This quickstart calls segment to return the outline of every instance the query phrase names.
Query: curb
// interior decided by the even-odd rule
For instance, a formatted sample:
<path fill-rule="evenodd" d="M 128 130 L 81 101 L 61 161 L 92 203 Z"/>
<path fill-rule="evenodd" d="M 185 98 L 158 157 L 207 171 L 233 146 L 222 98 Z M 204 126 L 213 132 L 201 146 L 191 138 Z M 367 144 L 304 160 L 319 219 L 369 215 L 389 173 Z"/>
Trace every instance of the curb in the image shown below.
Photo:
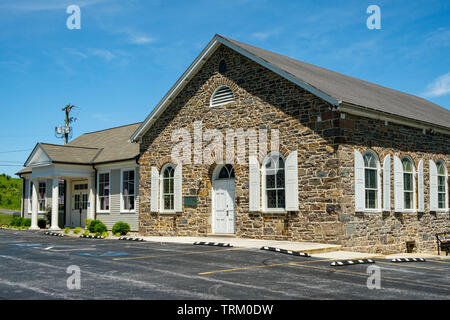
<path fill-rule="evenodd" d="M 142 238 L 135 238 L 125 237 L 121 237 L 117 240 L 121 240 L 134 241 L 146 241 Z"/>
<path fill-rule="evenodd" d="M 340 266 L 349 265 L 360 264 L 364 264 L 375 263 L 375 260 L 371 259 L 361 259 L 357 260 L 350 260 L 334 261 L 329 264 L 332 266 Z"/>
<path fill-rule="evenodd" d="M 390 261 L 392 262 L 425 262 L 427 261 L 423 258 L 395 258 Z"/>
<path fill-rule="evenodd" d="M 307 253 L 306 253 L 294 251 L 283 249 L 271 247 L 264 247 L 264 246 L 259 249 L 268 251 L 277 252 L 285 254 L 290 254 L 288 255 L 307 257 L 312 257 Z"/>
<path fill-rule="evenodd" d="M 84 236 L 86 235 L 80 235 L 80 238 L 84 238 L 99 239 L 104 239 L 104 237 L 102 236 L 94 236 L 90 235 Z"/>
<path fill-rule="evenodd" d="M 228 247 L 234 247 L 231 244 L 227 243 L 208 242 L 195 242 L 192 244 L 197 245 L 204 245 L 211 246 Z"/>
<path fill-rule="evenodd" d="M 63 237 L 64 235 L 60 233 L 52 232 L 44 232 L 44 235 L 55 236 Z"/>

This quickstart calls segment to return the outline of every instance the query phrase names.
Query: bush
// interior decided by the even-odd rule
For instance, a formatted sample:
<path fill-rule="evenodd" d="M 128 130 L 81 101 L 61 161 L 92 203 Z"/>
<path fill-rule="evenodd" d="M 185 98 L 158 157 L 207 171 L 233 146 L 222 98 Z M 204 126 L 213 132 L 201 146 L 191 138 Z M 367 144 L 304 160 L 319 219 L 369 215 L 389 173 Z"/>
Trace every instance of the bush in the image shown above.
<path fill-rule="evenodd" d="M 99 220 L 93 220 L 89 223 L 88 228 L 88 230 L 92 233 L 100 233 L 100 234 L 108 230 L 105 224 Z"/>
<path fill-rule="evenodd" d="M 110 234 L 106 231 L 102 233 L 101 236 L 104 236 L 102 237 L 107 238 L 109 235 Z"/>
<path fill-rule="evenodd" d="M 40 218 L 38 220 L 38 227 L 41 229 L 45 229 L 47 224 L 47 223 L 46 219 Z"/>
<path fill-rule="evenodd" d="M 64 231 L 65 234 L 68 234 L 69 233 L 71 229 L 69 228 L 65 228 Z"/>
<path fill-rule="evenodd" d="M 80 233 L 83 229 L 80 227 L 76 227 L 73 231 L 74 234 L 76 234 Z"/>
<path fill-rule="evenodd" d="M 25 227 L 30 227 L 31 225 L 31 218 L 26 218 L 22 220 L 22 225 L 20 226 Z"/>
<path fill-rule="evenodd" d="M 24 218 L 20 217 L 15 217 L 11 220 L 10 225 L 10 226 L 14 227 L 18 227 L 22 225 L 23 223 Z"/>
<path fill-rule="evenodd" d="M 83 234 L 81 235 L 88 236 L 90 234 L 89 230 L 85 230 Z"/>
<path fill-rule="evenodd" d="M 116 235 L 118 234 L 121 235 L 125 235 L 130 231 L 130 227 L 129 224 L 121 221 L 115 223 L 112 229 L 112 233 Z"/>

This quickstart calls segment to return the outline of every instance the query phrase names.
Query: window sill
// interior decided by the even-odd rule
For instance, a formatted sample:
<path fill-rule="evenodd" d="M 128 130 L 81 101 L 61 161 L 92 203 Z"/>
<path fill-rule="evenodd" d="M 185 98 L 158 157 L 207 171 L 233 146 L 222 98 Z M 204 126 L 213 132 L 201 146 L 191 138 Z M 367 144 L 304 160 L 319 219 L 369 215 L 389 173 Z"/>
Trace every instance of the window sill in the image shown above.
<path fill-rule="evenodd" d="M 379 209 L 366 209 L 361 212 L 365 213 L 382 213 L 383 211 Z"/>
<path fill-rule="evenodd" d="M 161 214 L 169 215 L 178 213 L 174 210 L 164 210 L 162 211 L 158 212 Z"/>
<path fill-rule="evenodd" d="M 110 211 L 97 211 L 98 214 L 110 214 Z"/>
<path fill-rule="evenodd" d="M 134 214 L 137 212 L 135 211 L 129 211 L 123 210 L 119 212 L 121 213 L 119 214 Z"/>
<path fill-rule="evenodd" d="M 418 211 L 414 209 L 410 210 L 405 210 L 399 211 L 399 213 L 406 214 L 414 214 L 418 213 Z"/>
<path fill-rule="evenodd" d="M 288 211 L 284 209 L 276 210 L 278 209 L 264 209 L 266 210 L 262 210 L 261 213 L 266 214 L 286 214 Z"/>

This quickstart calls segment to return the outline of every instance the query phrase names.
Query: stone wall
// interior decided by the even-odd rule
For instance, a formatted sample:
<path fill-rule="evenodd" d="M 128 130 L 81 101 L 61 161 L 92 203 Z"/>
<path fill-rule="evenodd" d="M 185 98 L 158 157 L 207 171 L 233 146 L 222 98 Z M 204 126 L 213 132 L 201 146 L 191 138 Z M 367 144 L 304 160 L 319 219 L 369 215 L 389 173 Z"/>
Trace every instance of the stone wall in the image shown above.
<path fill-rule="evenodd" d="M 355 250 L 377 253 L 383 253 L 406 252 L 406 241 L 415 241 L 416 245 L 415 250 L 419 252 L 436 252 L 436 245 L 435 232 L 450 231 L 450 218 L 448 212 L 430 212 L 429 201 L 429 160 L 437 161 L 439 159 L 445 160 L 448 169 L 450 162 L 450 141 L 448 136 L 436 133 L 432 135 L 421 130 L 391 123 L 386 124 L 382 121 L 346 115 L 346 127 L 341 129 L 343 137 L 338 153 L 341 160 L 340 176 L 342 177 L 341 185 L 343 192 L 341 203 L 342 211 L 339 216 L 339 220 L 344 224 L 342 243 L 347 248 Z M 386 155 L 391 154 L 391 212 L 362 213 L 354 211 L 354 184 L 353 165 L 355 148 L 363 154 L 366 150 L 370 149 L 376 152 L 382 166 Z M 405 154 L 413 159 L 417 173 L 419 163 L 422 159 L 424 163 L 424 189 L 425 209 L 424 213 L 400 213 L 394 211 L 394 193 L 393 156 L 397 156 L 401 159 Z M 417 192 L 417 174 L 415 180 Z"/>
<path fill-rule="evenodd" d="M 300 211 L 277 214 L 249 212 L 248 193 L 249 176 L 248 159 L 244 163 L 235 165 L 236 235 L 240 237 L 275 239 L 284 239 L 338 243 L 343 229 L 342 224 L 338 219 L 338 200 L 342 193 L 339 187 L 339 162 L 337 157 L 335 140 L 336 132 L 330 120 L 317 123 L 317 117 L 327 113 L 330 106 L 324 101 L 226 47 L 222 46 L 214 53 L 203 67 L 191 80 L 144 137 L 141 145 L 140 232 L 150 235 L 206 235 L 211 232 L 212 209 L 211 204 L 212 183 L 211 178 L 214 165 L 183 165 L 183 195 L 198 195 L 198 208 L 184 208 L 182 214 L 163 214 L 150 212 L 150 200 L 151 166 L 161 167 L 170 160 L 170 154 L 172 146 L 171 134 L 174 129 L 187 128 L 193 134 L 193 121 L 202 120 L 203 129 L 212 128 L 220 130 L 224 135 L 227 128 L 256 129 L 278 129 L 280 133 L 280 152 L 285 158 L 292 150 L 298 150 Z M 223 84 L 230 86 L 235 94 L 235 102 L 212 108 L 208 105 L 214 89 Z M 226 60 L 227 70 L 224 74 L 218 73 L 220 60 Z"/>
<path fill-rule="evenodd" d="M 286 158 L 291 151 L 298 149 L 299 192 L 299 211 L 274 214 L 259 212 L 249 212 L 248 192 L 249 178 L 248 160 L 244 163 L 235 165 L 236 235 L 240 237 L 318 242 L 341 244 L 346 248 L 369 252 L 382 252 L 405 251 L 405 241 L 415 240 L 419 251 L 433 250 L 433 233 L 449 228 L 449 214 L 430 214 L 428 208 L 423 215 L 412 214 L 380 213 L 361 214 L 354 212 L 353 173 L 353 148 L 363 151 L 370 147 L 383 159 L 385 154 L 397 155 L 407 153 L 417 162 L 419 158 L 425 161 L 425 201 L 427 206 L 428 184 L 428 158 L 443 158 L 449 167 L 449 137 L 424 135 L 422 131 L 392 124 L 385 126 L 382 122 L 346 115 L 344 120 L 339 113 L 330 111 L 330 105 L 326 102 L 228 48 L 221 46 L 172 102 L 143 138 L 141 145 L 140 172 L 140 232 L 147 235 L 204 236 L 211 232 L 212 211 L 211 202 L 213 165 L 183 164 L 183 196 L 198 195 L 198 208 L 184 208 L 180 214 L 163 214 L 150 211 L 151 166 L 160 168 L 171 160 L 170 155 L 175 142 L 171 142 L 172 130 L 186 128 L 193 134 L 193 122 L 201 119 L 204 129 L 211 128 L 218 129 L 225 135 L 227 129 L 278 129 L 280 133 L 280 153 Z M 209 107 L 211 94 L 222 84 L 230 86 L 235 94 L 235 102 L 217 107 Z M 224 59 L 228 69 L 223 74 L 219 73 L 219 62 Z"/>

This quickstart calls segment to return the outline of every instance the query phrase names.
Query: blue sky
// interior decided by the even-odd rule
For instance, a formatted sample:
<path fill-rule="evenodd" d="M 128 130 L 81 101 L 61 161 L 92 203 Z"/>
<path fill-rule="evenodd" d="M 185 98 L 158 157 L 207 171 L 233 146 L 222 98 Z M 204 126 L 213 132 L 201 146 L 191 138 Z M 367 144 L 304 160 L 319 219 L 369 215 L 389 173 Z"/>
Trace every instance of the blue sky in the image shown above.
<path fill-rule="evenodd" d="M 79 119 L 74 125 L 74 137 L 86 132 L 142 121 L 216 33 L 301 60 L 402 91 L 421 96 L 450 109 L 450 1 L 374 1 L 227 0 L 191 0 L 187 1 L 151 0 L 0 0 L 0 172 L 11 174 L 18 171 L 36 142 L 63 143 L 54 136 L 54 127 L 63 123 L 64 115 L 60 109 L 68 103 L 79 106 L 74 113 Z M 66 8 L 73 4 L 81 7 L 81 30 L 68 30 Z M 381 10 L 381 30 L 369 30 L 366 26 L 368 5 L 378 5 Z"/>

